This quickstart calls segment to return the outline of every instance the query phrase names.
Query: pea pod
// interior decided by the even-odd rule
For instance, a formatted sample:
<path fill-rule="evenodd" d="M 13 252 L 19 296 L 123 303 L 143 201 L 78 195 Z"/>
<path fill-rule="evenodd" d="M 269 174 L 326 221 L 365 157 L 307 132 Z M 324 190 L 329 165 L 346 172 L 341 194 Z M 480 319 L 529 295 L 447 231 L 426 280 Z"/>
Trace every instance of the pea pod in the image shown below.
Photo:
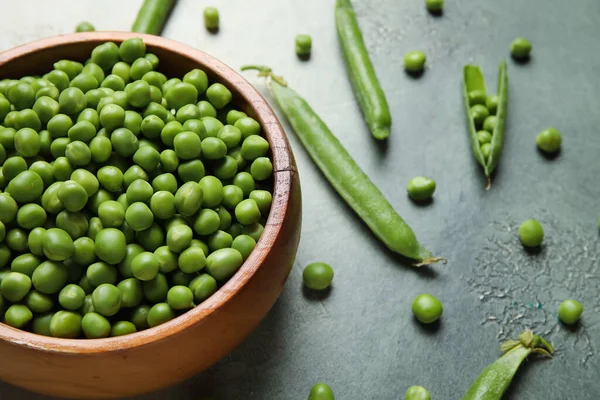
<path fill-rule="evenodd" d="M 144 0 L 144 2 L 140 8 L 137 16 L 132 27 L 132 32 L 144 33 L 156 35 L 160 35 L 162 29 L 171 10 L 175 3 L 175 0 Z"/>
<path fill-rule="evenodd" d="M 380 85 L 362 37 L 360 27 L 350 0 L 337 0 L 335 11 L 336 28 L 350 79 L 356 96 L 372 135 L 377 139 L 382 140 L 389 136 L 392 122 L 391 116 L 385 95 Z"/>
<path fill-rule="evenodd" d="M 520 340 L 511 340 L 504 343 L 501 348 L 505 354 L 492 364 L 483 370 L 477 379 L 471 386 L 462 400 L 500 400 L 507 389 L 521 364 L 531 353 L 535 353 L 551 357 L 553 352 L 553 346 L 538 335 L 534 335 L 532 331 L 527 328 L 520 336 Z"/>
<path fill-rule="evenodd" d="M 497 90 L 499 99 L 498 106 L 496 113 L 497 122 L 493 130 L 491 139 L 489 156 L 486 160 L 478 139 L 476 126 L 471 111 L 471 103 L 469 94 L 479 92 L 486 93 L 486 87 L 483 75 L 479 66 L 471 65 L 466 65 L 463 70 L 463 91 L 470 138 L 475 158 L 483 167 L 484 173 L 488 180 L 488 190 L 492 184 L 490 178 L 498 163 L 501 155 L 504 138 L 504 131 L 507 108 L 508 96 L 508 78 L 506 61 L 503 59 L 499 67 Z"/>
<path fill-rule="evenodd" d="M 376 236 L 391 250 L 418 261 L 417 266 L 433 263 L 442 259 L 436 258 L 418 242 L 413 231 L 393 208 L 376 186 L 356 163 L 338 140 L 305 100 L 287 85 L 282 78 L 272 74 L 271 69 L 264 66 L 245 66 L 242 70 L 258 70 L 260 76 L 269 77 L 270 86 L 277 102 L 310 156 L 338 193 L 346 202 L 362 219 Z"/>

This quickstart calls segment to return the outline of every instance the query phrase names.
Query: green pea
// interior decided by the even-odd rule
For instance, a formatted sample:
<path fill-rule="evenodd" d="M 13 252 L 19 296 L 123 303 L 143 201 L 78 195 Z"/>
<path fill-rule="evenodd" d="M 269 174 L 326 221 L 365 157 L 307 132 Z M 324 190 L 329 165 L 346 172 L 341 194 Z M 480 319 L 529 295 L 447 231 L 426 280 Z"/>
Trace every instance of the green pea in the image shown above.
<path fill-rule="evenodd" d="M 241 254 L 238 250 L 231 248 L 224 248 L 215 251 L 208 255 L 206 259 L 206 271 L 217 280 L 220 281 L 228 279 L 239 269 L 243 262 L 243 258 Z"/>
<path fill-rule="evenodd" d="M 34 104 L 32 108 L 35 113 L 43 124 L 47 124 L 49 120 L 59 113 L 60 107 L 59 103 L 55 100 L 50 97 L 42 96 L 37 99 Z"/>
<path fill-rule="evenodd" d="M 77 166 L 87 166 L 91 162 L 92 156 L 90 148 L 82 141 L 73 141 L 66 145 L 65 154 L 66 157 L 72 165 Z"/>
<path fill-rule="evenodd" d="M 59 70 L 65 72 L 68 76 L 69 80 L 74 79 L 77 75 L 81 73 L 83 69 L 83 65 L 78 62 L 67 60 L 61 60 L 53 64 L 54 70 Z"/>
<path fill-rule="evenodd" d="M 221 109 L 230 103 L 232 99 L 232 95 L 228 88 L 223 85 L 219 83 L 213 83 L 206 91 L 206 95 L 208 99 L 211 103 L 216 109 Z"/>
<path fill-rule="evenodd" d="M 441 302 L 435 297 L 429 294 L 420 294 L 413 300 L 412 307 L 412 311 L 417 320 L 425 324 L 430 324 L 438 320 L 442 315 L 443 311 L 443 307 Z"/>
<path fill-rule="evenodd" d="M 165 124 L 160 134 L 161 140 L 166 146 L 173 147 L 174 143 L 174 139 L 177 134 L 183 131 L 183 125 L 177 121 L 172 121 Z"/>
<path fill-rule="evenodd" d="M 270 209 L 272 201 L 272 195 L 270 191 L 264 190 L 254 190 L 250 193 L 249 198 L 254 200 L 257 204 L 262 215 L 267 215 Z"/>
<path fill-rule="evenodd" d="M 231 149 L 236 147 L 240 143 L 242 135 L 240 130 L 234 126 L 230 125 L 226 125 L 220 129 L 216 137 L 220 139 L 226 144 L 227 149 Z M 267 145 L 268 147 L 268 142 Z"/>
<path fill-rule="evenodd" d="M 444 0 L 426 0 L 426 7 L 428 11 L 434 14 L 442 12 L 444 3 Z M 429 400 L 429 398 L 425 398 L 417 397 L 408 399 L 408 392 L 407 394 L 407 398 L 404 400 Z"/>
<path fill-rule="evenodd" d="M 234 209 L 243 200 L 244 196 L 243 191 L 238 186 L 232 185 L 228 185 L 223 188 L 223 199 L 221 203 L 223 206 L 229 209 Z"/>
<path fill-rule="evenodd" d="M 41 227 L 33 228 L 29 233 L 27 241 L 29 249 L 34 255 L 39 256 L 44 255 L 42 246 L 44 234 L 45 236 L 46 229 Z"/>
<path fill-rule="evenodd" d="M 102 99 L 108 96 L 108 95 L 104 90 L 100 89 L 93 89 L 85 93 L 86 102 L 88 107 L 95 109 L 97 109 L 101 100 Z"/>
<path fill-rule="evenodd" d="M 228 156 L 226 156 L 221 159 L 215 162 L 213 169 L 214 175 L 218 178 L 224 180 L 232 179 L 236 175 L 238 167 L 236 160 Z"/>
<path fill-rule="evenodd" d="M 90 142 L 90 148 L 92 160 L 97 163 L 103 163 L 109 159 L 112 153 L 112 144 L 109 138 L 97 136 Z"/>
<path fill-rule="evenodd" d="M 179 268 L 182 272 L 190 274 L 202 270 L 206 264 L 207 260 L 204 251 L 199 247 L 188 247 L 180 253 L 178 260 L 178 264 Z"/>
<path fill-rule="evenodd" d="M 147 305 L 140 305 L 133 310 L 131 314 L 131 321 L 136 327 L 138 331 L 143 330 L 148 328 L 147 317 L 149 311 L 151 307 Z"/>
<path fill-rule="evenodd" d="M 56 101 L 58 100 L 60 92 L 58 88 L 54 86 L 49 86 L 47 87 L 43 87 L 39 89 L 36 93 L 36 100 L 40 98 L 41 97 L 48 97 Z M 2 114 L 0 114 L 1 118 Z"/>
<path fill-rule="evenodd" d="M 177 310 L 182 310 L 189 309 L 194 307 L 194 295 L 188 287 L 179 285 L 173 287 L 169 289 L 167 296 L 167 302 L 172 309 Z"/>
<path fill-rule="evenodd" d="M 247 116 L 245 113 L 237 110 L 231 110 L 227 113 L 226 120 L 227 124 L 230 125 L 234 125 L 238 120 Z"/>
<path fill-rule="evenodd" d="M 120 156 L 125 157 L 130 157 L 138 150 L 139 146 L 139 142 L 137 138 L 131 131 L 125 128 L 120 128 L 112 132 L 111 138 L 111 143 L 114 149 Z"/>
<path fill-rule="evenodd" d="M 46 314 L 40 315 L 33 318 L 32 325 L 32 332 L 41 335 L 47 336 L 51 336 L 50 329 L 50 325 L 52 318 L 54 314 L 52 313 L 48 313 Z"/>
<path fill-rule="evenodd" d="M 251 236 L 254 240 L 258 242 L 264 230 L 264 226 L 260 223 L 256 223 L 254 224 L 242 226 L 242 232 L 243 234 Z"/>
<path fill-rule="evenodd" d="M 166 303 L 157 303 L 148 311 L 147 321 L 150 328 L 163 324 L 176 317 L 176 315 L 172 308 Z"/>
<path fill-rule="evenodd" d="M 85 64 L 81 72 L 84 73 L 91 75 L 100 83 L 101 82 L 105 79 L 105 74 L 103 70 L 99 65 L 92 62 L 90 62 Z"/>
<path fill-rule="evenodd" d="M 200 275 L 195 278 L 189 283 L 189 287 L 192 292 L 194 296 L 194 299 L 197 304 L 205 300 L 211 296 L 217 291 L 218 287 L 216 280 L 208 274 L 205 273 Z"/>
<path fill-rule="evenodd" d="M 88 232 L 89 226 L 88 218 L 85 214 L 78 212 L 71 212 L 64 210 L 57 215 L 56 220 L 56 227 L 63 230 L 67 232 L 72 239 L 77 239 L 83 236 Z"/>
<path fill-rule="evenodd" d="M 474 90 L 468 93 L 469 102 L 469 105 L 472 106 L 480 104 L 485 106 L 486 104 L 486 98 L 487 100 L 486 92 L 483 90 Z"/>
<path fill-rule="evenodd" d="M 485 120 L 483 124 L 483 129 L 488 132 L 493 133 L 495 129 L 498 122 L 498 118 L 493 115 L 489 115 Z"/>
<path fill-rule="evenodd" d="M 312 39 L 310 35 L 304 34 L 298 34 L 295 39 L 295 46 L 297 55 L 302 56 L 306 56 L 310 55 L 312 46 Z"/>
<path fill-rule="evenodd" d="M 120 61 L 113 66 L 111 73 L 118 76 L 123 80 L 125 84 L 129 83 L 131 79 L 130 75 L 130 71 L 131 67 L 128 63 Z"/>
<path fill-rule="evenodd" d="M 105 228 L 98 232 L 95 239 L 95 253 L 101 260 L 113 265 L 120 263 L 125 258 L 126 252 L 126 245 L 127 245 L 124 233 L 117 229 L 113 228 Z"/>
<path fill-rule="evenodd" d="M 489 111 L 490 115 L 496 115 L 499 104 L 499 96 L 497 95 L 491 95 L 486 98 L 485 104 Z"/>
<path fill-rule="evenodd" d="M 233 220 L 232 215 L 224 208 L 226 207 L 218 207 L 216 210 L 219 216 L 220 221 L 219 226 L 219 230 L 224 230 L 228 229 L 231 225 Z"/>
<path fill-rule="evenodd" d="M 40 154 L 44 156 L 47 156 L 51 154 L 50 152 L 51 142 L 52 144 L 52 139 L 48 130 L 43 130 L 39 132 L 40 138 Z"/>
<path fill-rule="evenodd" d="M 131 65 L 130 72 L 130 76 L 132 80 L 140 80 L 147 73 L 153 70 L 153 66 L 151 62 L 147 59 L 143 57 L 135 59 Z"/>
<path fill-rule="evenodd" d="M 305 286 L 311 289 L 316 290 L 324 290 L 330 286 L 334 276 L 334 272 L 330 265 L 325 263 L 320 262 L 316 262 L 306 266 L 303 272 L 303 282 Z M 243 235 L 239 237 L 243 237 Z"/>
<path fill-rule="evenodd" d="M 149 301 L 153 303 L 161 302 L 165 300 L 169 289 L 169 285 L 167 279 L 164 274 L 160 273 L 153 279 L 148 281 L 143 281 L 143 290 L 145 298 Z"/>
<path fill-rule="evenodd" d="M 99 182 L 95 175 L 85 169 L 78 169 L 73 172 L 71 176 L 71 180 L 78 183 L 79 185 L 83 187 L 89 197 L 93 195 L 98 192 L 99 186 Z"/>
<path fill-rule="evenodd" d="M 436 184 L 434 180 L 426 177 L 420 176 L 416 176 L 410 180 L 407 186 L 407 192 L 410 198 L 416 201 L 423 201 L 431 199 L 434 193 L 436 188 Z"/>
<path fill-rule="evenodd" d="M 583 312 L 583 306 L 578 301 L 571 299 L 562 302 L 559 307 L 558 312 L 558 316 L 561 321 L 565 324 L 570 325 L 577 323 L 580 317 Z"/>
<path fill-rule="evenodd" d="M 150 208 L 156 218 L 165 220 L 172 218 L 175 214 L 175 196 L 171 193 L 167 191 L 156 191 L 152 196 L 150 200 Z"/>
<path fill-rule="evenodd" d="M 95 289 L 92 294 L 92 300 L 95 311 L 104 316 L 109 317 L 115 315 L 121 307 L 121 295 L 119 289 L 114 285 L 106 283 L 107 284 L 102 284 Z"/>
<path fill-rule="evenodd" d="M 63 71 L 59 70 L 54 70 L 43 76 L 44 79 L 46 79 L 52 83 L 61 91 L 65 90 L 68 87 L 70 79 L 68 74 Z"/>
<path fill-rule="evenodd" d="M 140 231 L 136 232 L 136 237 L 138 241 L 146 250 L 151 251 L 155 251 L 159 247 L 165 242 L 165 235 L 163 230 L 159 224 L 153 223 L 150 228 Z"/>
<path fill-rule="evenodd" d="M 211 209 L 205 208 L 200 211 L 194 223 L 193 228 L 196 233 L 200 235 L 208 235 L 213 233 L 219 229 L 220 221 L 219 216 L 217 212 Z"/>
<path fill-rule="evenodd" d="M 134 277 L 142 281 L 148 281 L 154 279 L 157 275 L 159 271 L 160 267 L 158 258 L 154 254 L 150 252 L 144 252 L 135 257 L 135 258 L 132 262 L 131 268 Z"/>
<path fill-rule="evenodd" d="M 30 322 L 33 317 L 32 313 L 27 306 L 23 305 L 14 304 L 9 307 L 6 311 L 4 318 L 4 322 L 8 325 L 15 328 L 22 328 Z"/>
<path fill-rule="evenodd" d="M 117 192 L 121 190 L 123 183 L 124 176 L 121 170 L 116 167 L 112 166 L 106 166 L 99 169 L 97 173 L 97 177 L 100 184 L 107 190 L 113 192 Z"/>
<path fill-rule="evenodd" d="M 43 238 L 42 248 L 45 255 L 48 259 L 56 261 L 62 261 L 68 259 L 73 255 L 74 249 L 73 241 L 67 232 L 61 229 L 55 228 L 51 228 L 46 231 Z"/>
<path fill-rule="evenodd" d="M 18 128 L 17 125 L 17 120 L 19 115 L 19 111 L 14 110 L 9 112 L 6 116 L 4 120 L 4 125 L 8 128 Z"/>
<path fill-rule="evenodd" d="M 75 181 L 69 180 L 62 183 L 59 188 L 57 194 L 58 198 L 66 209 L 71 212 L 75 212 L 79 211 L 83 209 L 87 203 L 88 199 L 88 194 L 84 187 Z"/>
<path fill-rule="evenodd" d="M 134 111 L 126 110 L 125 113 L 125 118 L 124 122 L 123 127 L 129 130 L 136 136 L 140 133 L 141 129 L 142 118 L 140 114 Z"/>
<path fill-rule="evenodd" d="M 32 171 L 23 171 L 13 178 L 8 184 L 5 191 L 17 201 L 17 202 L 24 203 L 32 202 L 41 196 L 43 191 L 43 182 L 40 176 L 36 173 Z"/>
<path fill-rule="evenodd" d="M 147 171 L 152 171 L 157 168 L 160 162 L 160 153 L 156 150 L 150 146 L 144 146 L 139 148 L 133 156 L 133 161 L 139 165 Z"/>
<path fill-rule="evenodd" d="M 547 128 L 538 134 L 536 138 L 536 143 L 538 147 L 543 151 L 547 153 L 555 153 L 559 151 L 562 143 L 562 138 L 560 133 L 556 129 L 552 128 Z"/>
<path fill-rule="evenodd" d="M 198 91 L 194 85 L 184 82 L 177 82 L 165 89 L 163 85 L 163 91 L 165 95 L 165 98 L 170 108 L 177 110 L 184 106 L 188 104 L 197 102 L 198 95 Z"/>
<path fill-rule="evenodd" d="M 145 74 L 142 78 L 142 80 L 147 82 L 150 85 L 155 87 L 159 89 L 162 89 L 163 84 L 167 81 L 167 79 L 165 75 L 159 72 L 154 71 L 150 71 Z"/>
<path fill-rule="evenodd" d="M 135 325 L 131 322 L 127 321 L 117 321 L 112 327 L 110 335 L 112 337 L 122 336 L 130 334 L 137 332 Z"/>
<path fill-rule="evenodd" d="M 70 143 L 70 139 L 65 137 L 66 138 L 60 138 L 56 139 L 51 143 L 50 150 L 51 154 L 55 159 L 60 157 L 64 157 L 66 153 L 66 148 L 69 143 Z"/>
<path fill-rule="evenodd" d="M 206 171 L 203 163 L 199 160 L 193 160 L 180 164 L 177 169 L 177 172 L 180 180 L 184 182 L 199 182 L 205 175 Z"/>
<path fill-rule="evenodd" d="M 228 248 L 232 246 L 233 239 L 230 234 L 222 230 L 218 230 L 212 234 L 208 238 L 208 246 L 211 251 L 215 251 L 219 249 Z"/>
<path fill-rule="evenodd" d="M 94 241 L 97 235 L 103 228 L 101 220 L 97 217 L 92 217 L 89 222 L 89 226 L 87 234 L 87 236 Z"/>
<path fill-rule="evenodd" d="M 169 173 L 164 173 L 166 174 L 161 174 L 154 178 L 152 182 L 152 187 L 154 191 L 159 191 L 164 190 L 169 192 L 175 194 L 178 189 L 177 179 L 173 174 Z"/>
<path fill-rule="evenodd" d="M 526 38 L 519 37 L 514 40 L 511 44 L 511 48 L 510 49 L 512 57 L 518 60 L 524 60 L 529 59 L 532 48 L 532 44 Z"/>
<path fill-rule="evenodd" d="M 204 23 L 207 30 L 211 31 L 218 30 L 220 21 L 218 8 L 213 7 L 205 7 L 203 11 Z"/>
<path fill-rule="evenodd" d="M 14 149 L 14 139 L 16 132 L 17 131 L 13 128 L 7 127 L 4 128 L 0 128 L 0 143 L 5 149 L 6 150 Z"/>
<path fill-rule="evenodd" d="M 216 137 L 207 137 L 201 142 L 202 148 L 202 153 L 204 157 L 209 160 L 217 160 L 222 158 L 226 155 L 227 151 L 227 147 L 224 142 Z"/>
<path fill-rule="evenodd" d="M 223 198 L 223 186 L 220 180 L 213 176 L 205 176 L 199 181 L 203 194 L 203 207 L 215 207 L 220 204 Z"/>
<path fill-rule="evenodd" d="M 138 306 L 142 302 L 143 298 L 143 294 L 142 285 L 141 281 L 135 278 L 127 278 L 129 279 L 122 280 L 117 286 L 121 294 L 121 307 L 129 308 Z"/>
<path fill-rule="evenodd" d="M 257 204 L 255 200 L 251 199 L 247 199 L 240 202 L 235 208 L 235 215 L 238 222 L 244 225 L 249 225 L 258 222 L 261 216 L 261 214 Z"/>
<path fill-rule="evenodd" d="M 90 339 L 105 338 L 109 336 L 111 332 L 111 325 L 109 321 L 103 316 L 99 314 L 94 312 L 90 312 L 85 314 L 82 319 L 81 324 L 82 330 L 86 338 Z"/>
<path fill-rule="evenodd" d="M 99 120 L 102 126 L 111 132 L 118 128 L 123 126 L 125 119 L 125 110 L 120 106 L 116 104 L 106 104 L 101 110 L 99 114 Z"/>
<path fill-rule="evenodd" d="M 204 141 L 201 148 L 201 141 L 198 135 L 193 132 L 180 132 L 175 136 L 174 141 L 174 149 L 178 157 L 183 160 L 187 160 L 191 159 L 198 158 L 204 149 Z M 210 158 L 211 156 L 205 154 L 205 157 Z M 220 140 L 215 138 L 210 138 L 213 139 Z"/>
<path fill-rule="evenodd" d="M 58 297 L 60 305 L 67 310 L 74 311 L 82 307 L 85 298 L 85 294 L 84 290 L 80 287 L 73 284 L 69 284 L 63 288 L 60 292 Z"/>
<path fill-rule="evenodd" d="M 119 48 L 115 43 L 111 42 L 107 42 L 97 46 L 97 47 L 92 50 L 91 56 L 92 62 L 100 66 L 104 71 L 109 70 L 119 61 Z"/>
<path fill-rule="evenodd" d="M 252 237 L 245 235 L 238 235 L 233 241 L 231 247 L 239 251 L 242 256 L 244 260 L 246 260 L 256 245 L 256 241 Z"/>
<path fill-rule="evenodd" d="M 27 241 L 27 234 L 23 229 L 15 228 L 8 231 L 5 238 L 5 241 L 9 248 L 17 252 L 22 252 L 28 249 Z"/>
<path fill-rule="evenodd" d="M 146 181 L 142 179 L 137 179 L 130 184 L 127 189 L 126 194 L 128 203 L 132 204 L 136 202 L 144 202 L 144 203 L 149 201 L 154 192 L 152 186 Z"/>
<path fill-rule="evenodd" d="M 177 111 L 176 116 L 176 120 L 183 124 L 188 120 L 197 120 L 201 117 L 200 112 L 198 108 L 195 104 L 187 104 L 182 107 Z"/>
<path fill-rule="evenodd" d="M 91 238 L 87 237 L 80 237 L 74 241 L 74 245 L 75 249 L 72 258 L 73 261 L 78 264 L 84 266 L 92 264 L 96 259 L 94 251 L 94 242 Z"/>
<path fill-rule="evenodd" d="M 119 48 L 119 55 L 122 60 L 128 63 L 134 62 L 137 58 L 143 57 L 146 51 L 146 46 L 144 42 L 141 38 L 131 38 L 122 42 Z"/>
<path fill-rule="evenodd" d="M 482 145 L 487 143 L 491 143 L 492 137 L 491 133 L 487 131 L 483 130 L 477 132 L 477 136 L 479 144 Z"/>
<path fill-rule="evenodd" d="M 489 115 L 489 111 L 484 105 L 478 104 L 471 107 L 471 116 L 476 126 L 482 126 L 485 120 Z"/>
<path fill-rule="evenodd" d="M 21 110 L 29 108 L 33 106 L 35 99 L 35 92 L 33 88 L 30 84 L 23 82 L 18 82 L 10 88 L 8 92 L 7 97 L 11 104 L 14 106 L 16 110 Z"/>
<path fill-rule="evenodd" d="M 37 134 L 37 131 L 41 130 L 42 124 L 39 117 L 36 112 L 30 109 L 25 109 L 18 112 L 14 119 L 13 127 L 18 130 L 25 128 L 33 129 Z"/>
<path fill-rule="evenodd" d="M 0 292 L 3 298 L 11 302 L 19 302 L 28 294 L 32 286 L 32 281 L 30 277 L 20 272 L 9 272 L 4 277 L 0 283 Z"/>
<path fill-rule="evenodd" d="M 334 395 L 332 390 L 327 384 L 323 383 L 316 383 L 311 389 L 309 395 L 308 400 L 334 400 Z"/>
<path fill-rule="evenodd" d="M 537 247 L 541 245 L 544 238 L 544 231 L 542 225 L 537 221 L 532 219 L 526 221 L 521 224 L 518 231 L 520 239 L 523 245 L 527 247 Z"/>
<path fill-rule="evenodd" d="M 86 272 L 86 276 L 89 283 L 93 286 L 98 286 L 105 283 L 115 284 L 117 279 L 117 268 L 104 262 L 97 262 L 92 264 L 87 268 Z"/>
<path fill-rule="evenodd" d="M 135 202 L 130 205 L 127 209 L 125 215 L 125 219 L 129 226 L 135 231 L 139 231 L 147 229 L 151 226 L 154 220 L 154 217 L 151 210 L 149 209 L 147 205 L 141 202 Z"/>
<path fill-rule="evenodd" d="M 241 189 L 245 198 L 255 189 L 255 183 L 254 179 L 250 173 L 246 172 L 240 172 L 234 177 L 233 184 Z"/>
<path fill-rule="evenodd" d="M 270 159 L 266 157 L 259 157 L 253 161 L 250 168 L 250 172 L 252 176 L 255 180 L 265 180 L 272 176 L 273 170 L 273 166 Z"/>
<path fill-rule="evenodd" d="M 101 204 L 106 201 L 113 200 L 113 195 L 109 192 L 103 189 L 99 189 L 97 193 L 90 197 L 88 202 L 90 210 L 95 214 L 97 215 L 100 204 Z"/>
<path fill-rule="evenodd" d="M 68 277 L 68 271 L 63 263 L 52 261 L 45 261 L 37 267 L 32 276 L 31 280 L 33 285 L 37 291 L 47 294 L 54 294 L 59 292 L 66 284 Z M 49 229 L 46 234 L 48 237 L 48 232 L 53 229 Z"/>
<path fill-rule="evenodd" d="M 201 139 L 207 137 L 206 133 L 206 129 L 203 122 L 199 119 L 188 119 L 183 123 L 182 127 L 182 131 L 190 131 L 196 133 Z"/>
<path fill-rule="evenodd" d="M 423 71 L 426 61 L 426 55 L 421 51 L 411 51 L 406 53 L 404 57 L 404 67 L 407 72 L 413 73 L 417 73 Z"/>
<path fill-rule="evenodd" d="M 18 256 L 13 259 L 11 265 L 11 271 L 15 272 L 19 272 L 31 277 L 35 269 L 41 264 L 41 259 L 30 253 L 26 253 Z"/>
<path fill-rule="evenodd" d="M 24 303 L 32 312 L 37 313 L 45 313 L 51 311 L 54 306 L 53 296 L 48 295 L 34 290 L 29 292 L 25 298 Z"/>
<path fill-rule="evenodd" d="M 127 188 L 134 182 L 139 179 L 147 181 L 149 179 L 148 175 L 140 166 L 136 165 L 132 165 L 132 166 L 128 168 L 124 175 L 124 184 Z"/>
<path fill-rule="evenodd" d="M 146 106 L 150 101 L 150 85 L 146 81 L 142 80 L 138 80 L 134 82 L 129 84 L 125 88 L 125 92 L 127 96 L 128 101 L 131 106 L 141 108 Z"/>
<path fill-rule="evenodd" d="M 99 88 L 99 83 L 93 75 L 82 72 L 73 79 L 70 83 L 70 87 L 75 87 L 80 89 L 84 94 L 91 90 Z"/>
<path fill-rule="evenodd" d="M 97 129 L 92 122 L 83 120 L 78 122 L 74 125 L 68 130 L 68 136 L 71 141 L 89 142 L 95 137 Z"/>
<path fill-rule="evenodd" d="M 53 315 L 50 325 L 50 332 L 53 337 L 75 339 L 81 334 L 81 324 L 82 318 L 79 314 L 69 311 L 58 311 Z"/>
<path fill-rule="evenodd" d="M 1 98 L 0 99 L 0 121 L 4 121 L 6 117 L 11 110 L 11 105 L 9 101 L 5 98 L 3 97 Z M 37 93 L 36 96 L 37 98 Z"/>
<path fill-rule="evenodd" d="M 191 216 L 199 210 L 202 204 L 203 198 L 203 192 L 199 183 L 193 182 L 186 182 L 178 189 L 174 198 L 174 205 L 178 213 L 184 216 Z"/>
<path fill-rule="evenodd" d="M 199 69 L 193 69 L 184 75 L 183 82 L 193 85 L 197 90 L 198 94 L 203 94 L 206 90 L 208 86 L 208 78 L 205 72 Z"/>
<path fill-rule="evenodd" d="M 38 174 L 42 179 L 44 187 L 49 187 L 54 181 L 53 172 L 53 168 L 48 162 L 39 160 L 41 161 L 36 161 L 30 165 L 29 170 Z"/>
<path fill-rule="evenodd" d="M 481 145 L 481 151 L 485 161 L 488 161 L 492 151 L 492 147 L 491 143 L 485 143 Z"/>
<path fill-rule="evenodd" d="M 79 265 L 71 258 L 71 259 L 65 261 L 65 266 L 67 270 L 68 275 L 67 280 L 68 283 L 75 283 L 79 282 L 84 275 L 84 269 Z"/>
<path fill-rule="evenodd" d="M 168 246 L 161 246 L 154 251 L 154 255 L 155 255 L 159 262 L 159 266 L 160 272 L 164 273 L 168 273 L 174 271 L 178 268 L 178 255 L 170 250 Z"/>
<path fill-rule="evenodd" d="M 4 267 L 8 264 L 11 259 L 11 250 L 5 245 L 0 245 L 0 267 Z"/>
<path fill-rule="evenodd" d="M 167 232 L 167 245 L 171 251 L 177 253 L 181 253 L 184 249 L 188 248 L 191 241 L 193 237 L 193 233 L 191 228 L 186 225 L 178 225 L 170 228 Z"/>
<path fill-rule="evenodd" d="M 176 154 L 174 150 L 169 149 L 163 150 L 160 154 L 160 167 L 162 171 L 168 172 L 172 172 L 176 171 L 179 164 L 179 159 Z"/>
<path fill-rule="evenodd" d="M 61 113 L 72 115 L 76 114 L 86 108 L 87 102 L 84 92 L 80 89 L 75 87 L 69 87 L 61 92 L 58 102 L 59 102 L 60 108 Z"/>
<path fill-rule="evenodd" d="M 138 255 L 144 252 L 144 248 L 138 244 L 133 243 L 126 246 L 126 254 L 123 260 L 119 263 L 118 268 L 119 272 L 123 277 L 128 278 L 134 277 L 131 271 L 131 265 L 134 258 Z"/>

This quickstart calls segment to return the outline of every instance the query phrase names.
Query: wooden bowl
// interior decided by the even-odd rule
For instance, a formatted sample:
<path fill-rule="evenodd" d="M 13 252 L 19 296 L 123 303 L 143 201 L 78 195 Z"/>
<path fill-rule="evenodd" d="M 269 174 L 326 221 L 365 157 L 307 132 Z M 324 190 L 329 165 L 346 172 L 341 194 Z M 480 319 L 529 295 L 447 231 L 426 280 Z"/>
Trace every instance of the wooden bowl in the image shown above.
<path fill-rule="evenodd" d="M 132 396 L 164 388 L 189 378 L 217 362 L 242 342 L 257 326 L 270 309 L 281 292 L 292 266 L 299 242 L 301 217 L 301 198 L 299 178 L 287 138 L 273 111 L 262 96 L 242 77 L 226 65 L 203 52 L 180 43 L 155 36 L 118 32 L 93 32 L 62 35 L 45 39 L 14 48 L 0 54 L 0 79 L 39 74 L 52 69 L 52 64 L 60 59 L 85 60 L 96 45 L 109 41 L 119 43 L 130 37 L 143 37 L 149 51 L 160 57 L 159 70 L 170 77 L 180 77 L 193 68 L 203 68 L 211 80 L 223 83 L 232 91 L 236 105 L 261 123 L 272 150 L 274 165 L 274 191 L 272 208 L 263 234 L 254 250 L 237 273 L 210 298 L 183 315 L 160 326 L 123 337 L 89 340 L 59 339 L 37 335 L 0 324 L 0 379 L 25 389 L 50 395 L 73 398 L 110 398 Z"/>

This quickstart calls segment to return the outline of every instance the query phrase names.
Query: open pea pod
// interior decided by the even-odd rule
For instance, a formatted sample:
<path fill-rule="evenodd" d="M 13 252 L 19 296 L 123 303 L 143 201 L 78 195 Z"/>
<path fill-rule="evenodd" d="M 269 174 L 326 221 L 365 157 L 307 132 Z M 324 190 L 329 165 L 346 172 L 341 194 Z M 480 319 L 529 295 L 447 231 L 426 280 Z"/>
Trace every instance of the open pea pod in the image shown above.
<path fill-rule="evenodd" d="M 485 82 L 483 75 L 479 66 L 473 65 L 466 65 L 463 70 L 463 92 L 470 138 L 474 155 L 477 161 L 482 165 L 485 175 L 488 180 L 488 190 L 491 185 L 490 176 L 498 164 L 501 155 L 504 139 L 504 132 L 508 98 L 508 78 L 506 61 L 503 59 L 499 67 L 497 88 L 499 101 L 496 114 L 497 122 L 492 133 L 490 156 L 486 159 L 481 149 L 474 120 L 472 115 L 469 94 L 476 91 L 480 91 L 487 94 Z"/>

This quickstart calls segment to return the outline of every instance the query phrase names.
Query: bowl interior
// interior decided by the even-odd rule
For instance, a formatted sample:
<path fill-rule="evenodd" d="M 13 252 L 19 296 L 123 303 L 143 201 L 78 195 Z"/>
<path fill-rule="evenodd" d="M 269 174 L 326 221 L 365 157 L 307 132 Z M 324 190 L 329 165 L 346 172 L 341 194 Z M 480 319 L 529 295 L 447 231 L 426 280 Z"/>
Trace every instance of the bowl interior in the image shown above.
<path fill-rule="evenodd" d="M 220 82 L 229 88 L 233 95 L 233 101 L 237 108 L 259 121 L 266 137 L 270 144 L 274 168 L 274 182 L 273 203 L 264 232 L 256 247 L 237 273 L 211 297 L 190 311 L 160 326 L 122 337 L 90 340 L 86 339 L 58 339 L 38 335 L 0 324 L 0 338 L 29 346 L 42 348 L 47 351 L 90 353 L 128 348 L 143 345 L 181 331 L 191 324 L 200 323 L 205 316 L 225 303 L 247 282 L 260 266 L 279 232 L 282 220 L 286 212 L 286 204 L 275 200 L 284 197 L 289 190 L 289 182 L 278 178 L 278 172 L 296 170 L 286 137 L 273 111 L 261 95 L 241 76 L 223 63 L 203 52 L 180 43 L 155 36 L 121 32 L 89 32 L 57 36 L 17 47 L 0 54 L 0 79 L 40 74 L 51 70 L 54 62 L 65 59 L 83 62 L 89 57 L 94 47 L 108 41 L 119 43 L 131 37 L 142 37 L 146 44 L 147 51 L 156 54 L 161 61 L 157 70 L 169 77 L 182 78 L 184 74 L 197 67 L 206 72 L 211 82 Z"/>

